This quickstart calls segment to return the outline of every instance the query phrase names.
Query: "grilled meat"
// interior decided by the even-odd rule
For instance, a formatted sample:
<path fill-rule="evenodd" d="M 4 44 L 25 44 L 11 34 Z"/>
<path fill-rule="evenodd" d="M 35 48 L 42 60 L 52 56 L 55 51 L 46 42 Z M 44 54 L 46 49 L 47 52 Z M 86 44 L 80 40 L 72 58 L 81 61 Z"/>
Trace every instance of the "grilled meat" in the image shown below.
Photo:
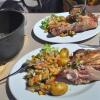
<path fill-rule="evenodd" d="M 68 68 L 63 71 L 63 77 L 67 78 L 66 79 L 74 84 L 85 84 L 93 81 L 100 80 L 100 50 L 88 50 L 80 49 L 73 53 L 73 55 L 71 59 L 71 63 L 70 61 L 72 67 Z M 74 67 L 72 66 L 73 64 L 74 66 Z"/>
<path fill-rule="evenodd" d="M 98 24 L 96 18 L 92 17 L 93 16 L 86 15 L 84 16 L 80 15 L 77 20 L 79 21 L 77 22 L 73 25 L 73 30 L 76 32 L 81 32 L 85 31 L 96 28 Z"/>
<path fill-rule="evenodd" d="M 77 15 L 72 16 L 70 15 L 67 17 L 66 18 L 67 21 L 65 22 L 60 22 L 49 26 L 49 28 L 48 28 L 50 33 L 54 36 L 57 36 L 61 34 L 65 34 L 66 36 L 69 35 L 69 37 L 71 33 L 68 32 L 72 32 L 72 35 L 74 35 L 76 33 L 85 31 L 96 28 L 98 24 L 98 19 L 97 21 L 98 18 L 92 14 L 88 14 L 84 16 L 83 15 L 75 16 Z M 73 33 L 74 31 L 74 34 Z"/>
<path fill-rule="evenodd" d="M 68 31 L 72 30 L 73 26 L 71 24 L 64 22 L 59 22 L 59 23 L 52 25 L 49 26 L 49 31 L 53 36 L 57 36 L 61 34 L 62 33 L 67 33 L 66 36 L 68 33 Z"/>
<path fill-rule="evenodd" d="M 87 65 L 87 64 L 90 65 L 94 65 L 92 64 L 96 65 L 100 65 L 100 50 L 88 50 L 81 49 L 77 50 L 77 51 L 73 53 L 72 61 L 76 61 L 78 59 L 83 62 L 83 63 Z"/>

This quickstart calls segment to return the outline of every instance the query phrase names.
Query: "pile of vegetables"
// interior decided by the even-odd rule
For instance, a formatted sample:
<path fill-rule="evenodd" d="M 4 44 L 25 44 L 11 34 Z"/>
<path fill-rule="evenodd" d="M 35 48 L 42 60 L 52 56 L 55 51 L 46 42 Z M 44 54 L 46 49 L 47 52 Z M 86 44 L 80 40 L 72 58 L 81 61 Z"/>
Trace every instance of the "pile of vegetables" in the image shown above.
<path fill-rule="evenodd" d="M 41 22 L 41 24 L 40 28 L 44 30 L 46 31 L 44 32 L 48 32 L 49 26 L 52 22 L 58 22 L 65 21 L 66 20 L 64 16 L 59 16 L 52 14 L 54 15 L 52 15 Z"/>
<path fill-rule="evenodd" d="M 41 50 L 37 55 L 33 55 L 31 60 L 27 60 L 28 66 L 26 70 L 27 74 L 26 74 L 25 78 L 27 82 L 27 88 L 28 90 L 34 92 L 38 92 L 40 96 L 41 95 L 49 94 L 57 96 L 58 95 L 62 95 L 68 91 L 68 85 L 66 83 L 57 81 L 56 78 L 59 73 L 65 68 L 67 67 L 67 64 L 69 60 L 69 52 L 67 48 L 62 48 L 60 51 L 56 48 L 50 46 L 52 45 L 46 44 L 45 44 Z"/>

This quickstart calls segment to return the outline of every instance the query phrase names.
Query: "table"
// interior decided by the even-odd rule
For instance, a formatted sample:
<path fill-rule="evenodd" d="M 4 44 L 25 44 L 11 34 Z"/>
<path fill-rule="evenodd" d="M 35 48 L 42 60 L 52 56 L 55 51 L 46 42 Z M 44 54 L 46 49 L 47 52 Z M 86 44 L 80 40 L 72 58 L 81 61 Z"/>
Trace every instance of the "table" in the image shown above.
<path fill-rule="evenodd" d="M 46 43 L 44 41 L 40 40 L 33 35 L 33 37 L 31 33 L 32 33 L 32 28 L 38 20 L 39 20 L 46 16 L 50 15 L 50 13 L 24 13 L 26 19 L 25 32 L 25 36 L 23 48 L 21 50 L 16 56 L 4 65 L 3 65 L 5 69 L 4 70 L 1 74 L 0 72 L 0 79 L 5 76 L 8 75 L 11 70 L 12 67 L 13 69 L 13 66 L 22 56 L 31 51 L 37 48 L 42 46 L 44 44 L 42 43 Z M 11 95 L 7 81 L 6 80 L 2 82 L 0 82 L 0 100 L 15 100 L 13 96 Z M 98 42 L 98 37 L 100 37 L 100 32 L 99 34 L 92 38 L 87 40 L 88 41 L 79 42 L 83 44 L 89 44 L 96 45 L 100 44 Z"/>

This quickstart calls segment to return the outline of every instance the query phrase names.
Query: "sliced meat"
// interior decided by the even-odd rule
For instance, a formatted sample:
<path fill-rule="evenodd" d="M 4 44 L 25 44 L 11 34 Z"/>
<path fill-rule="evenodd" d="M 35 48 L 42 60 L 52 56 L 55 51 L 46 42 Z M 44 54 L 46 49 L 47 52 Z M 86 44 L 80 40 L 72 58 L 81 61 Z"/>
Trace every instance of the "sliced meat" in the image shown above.
<path fill-rule="evenodd" d="M 95 68 L 91 67 L 87 67 L 87 70 L 89 74 L 89 79 L 94 80 L 99 80 L 100 82 L 100 70 L 96 70 Z M 99 67 L 100 69 L 100 64 Z"/>
<path fill-rule="evenodd" d="M 70 36 L 69 32 L 73 32 L 76 33 L 85 31 L 96 28 L 98 26 L 98 22 L 97 17 L 91 14 L 90 16 L 90 14 L 88 15 L 82 16 L 84 15 L 74 16 L 70 15 L 65 19 L 68 21 L 64 22 L 64 21 L 56 23 L 50 24 L 48 29 L 49 33 L 50 33 L 54 36 L 57 36 L 63 33 L 67 35 L 65 36 L 69 35 Z M 73 35 L 72 33 L 71 35 Z"/>
<path fill-rule="evenodd" d="M 98 24 L 94 17 L 93 17 L 86 15 L 84 16 L 80 15 L 77 20 L 79 21 L 75 23 L 73 27 L 73 30 L 76 32 L 81 32 L 85 31 L 96 28 Z"/>
<path fill-rule="evenodd" d="M 49 27 L 49 31 L 53 36 L 57 36 L 63 33 L 67 33 L 68 31 L 72 30 L 72 26 L 73 27 L 71 24 L 64 22 L 60 22 L 55 25 L 50 25 Z"/>
<path fill-rule="evenodd" d="M 73 53 L 73 58 L 72 56 L 73 61 L 76 61 L 78 58 L 81 62 L 82 60 L 84 64 L 93 65 L 100 65 L 100 50 L 88 50 L 80 49 L 78 50 Z"/>
<path fill-rule="evenodd" d="M 93 81 L 98 81 L 99 80 L 100 82 L 100 70 L 96 70 L 96 69 L 90 66 L 84 66 L 86 67 L 83 71 L 82 69 L 80 70 L 72 70 L 74 69 L 67 70 L 69 69 L 64 70 L 63 76 L 65 77 L 67 81 L 71 82 L 73 84 L 84 84 L 89 83 Z M 100 65 L 99 66 L 100 68 Z"/>
<path fill-rule="evenodd" d="M 88 50 L 81 49 L 77 50 L 76 52 L 74 52 L 72 57 L 71 58 L 71 62 L 69 63 L 73 64 L 76 63 L 75 67 L 76 66 L 74 69 L 72 67 L 68 68 L 66 68 L 63 72 L 63 77 L 67 78 L 66 79 L 74 84 L 84 84 L 89 83 L 93 81 L 100 80 L 100 50 Z M 77 63 L 79 63 L 80 62 L 79 66 Z"/>

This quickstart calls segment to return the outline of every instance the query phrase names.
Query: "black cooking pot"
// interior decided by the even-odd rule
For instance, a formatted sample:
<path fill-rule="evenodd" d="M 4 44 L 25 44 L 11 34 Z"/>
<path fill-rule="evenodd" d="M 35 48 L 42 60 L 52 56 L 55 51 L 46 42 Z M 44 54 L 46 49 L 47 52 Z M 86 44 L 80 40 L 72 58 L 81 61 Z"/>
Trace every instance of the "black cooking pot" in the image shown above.
<path fill-rule="evenodd" d="M 0 61 L 3 60 L 14 57 L 21 49 L 23 45 L 24 39 L 24 22 L 25 20 L 24 15 L 17 11 L 4 10 L 0 10 Z"/>

